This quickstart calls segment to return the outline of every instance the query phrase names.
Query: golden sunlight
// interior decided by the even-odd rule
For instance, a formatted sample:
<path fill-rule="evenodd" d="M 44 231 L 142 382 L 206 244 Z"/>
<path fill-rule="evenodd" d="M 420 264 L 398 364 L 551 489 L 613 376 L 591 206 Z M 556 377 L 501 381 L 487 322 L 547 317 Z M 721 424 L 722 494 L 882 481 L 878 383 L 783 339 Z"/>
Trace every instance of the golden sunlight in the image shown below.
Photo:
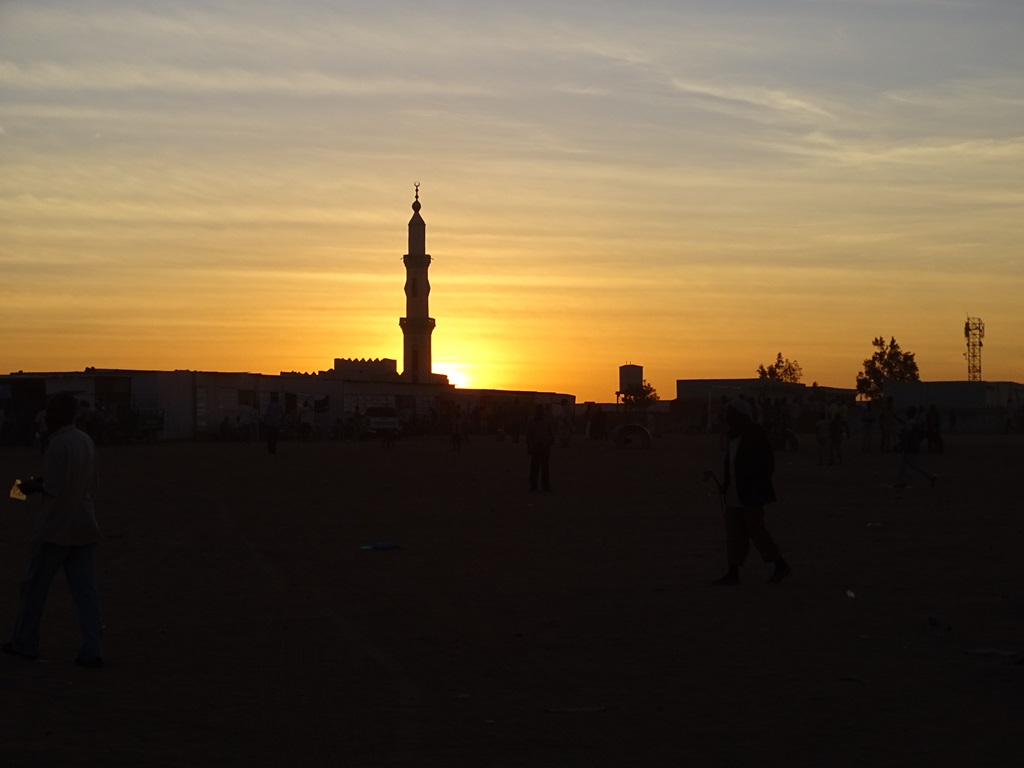
<path fill-rule="evenodd" d="M 476 375 L 476 370 L 478 366 L 471 363 L 457 362 L 442 360 L 434 361 L 433 368 L 436 373 L 447 375 L 449 382 L 457 388 L 473 388 L 478 386 L 478 379 Z"/>

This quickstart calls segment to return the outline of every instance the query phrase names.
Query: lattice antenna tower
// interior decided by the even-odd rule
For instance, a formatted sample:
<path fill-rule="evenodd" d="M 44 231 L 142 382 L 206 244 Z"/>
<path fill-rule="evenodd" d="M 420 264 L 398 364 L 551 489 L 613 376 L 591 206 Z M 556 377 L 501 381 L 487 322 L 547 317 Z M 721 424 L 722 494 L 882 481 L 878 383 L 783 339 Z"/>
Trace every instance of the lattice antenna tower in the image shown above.
<path fill-rule="evenodd" d="M 967 341 L 967 351 L 965 355 L 968 362 L 968 381 L 981 381 L 981 352 L 985 330 L 984 323 L 980 318 L 968 317 L 964 327 L 964 334 Z"/>

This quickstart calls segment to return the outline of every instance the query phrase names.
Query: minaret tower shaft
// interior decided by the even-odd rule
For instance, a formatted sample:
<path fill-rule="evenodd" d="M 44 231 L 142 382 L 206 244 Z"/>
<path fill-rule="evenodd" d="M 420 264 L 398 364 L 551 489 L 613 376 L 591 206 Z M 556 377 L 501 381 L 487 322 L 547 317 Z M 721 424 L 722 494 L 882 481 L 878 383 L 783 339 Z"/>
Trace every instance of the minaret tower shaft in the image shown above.
<path fill-rule="evenodd" d="M 404 366 L 402 376 L 410 381 L 426 383 L 432 380 L 431 336 L 435 326 L 435 319 L 429 316 L 429 298 L 430 286 L 428 278 L 428 269 L 432 259 L 425 251 L 425 223 L 420 215 L 421 204 L 418 199 L 418 181 L 415 185 L 415 199 L 412 205 L 413 215 L 408 224 L 408 253 L 403 256 L 406 272 L 405 292 L 406 296 L 406 316 L 398 320 L 404 336 Z"/>

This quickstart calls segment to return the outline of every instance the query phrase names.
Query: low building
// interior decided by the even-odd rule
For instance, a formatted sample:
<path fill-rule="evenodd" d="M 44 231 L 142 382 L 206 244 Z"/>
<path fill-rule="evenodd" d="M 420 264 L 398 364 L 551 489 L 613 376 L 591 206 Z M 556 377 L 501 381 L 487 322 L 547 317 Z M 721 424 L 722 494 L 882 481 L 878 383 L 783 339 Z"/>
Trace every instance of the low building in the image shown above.
<path fill-rule="evenodd" d="M 323 438 L 343 436 L 348 423 L 371 407 L 396 408 L 408 434 L 443 431 L 457 410 L 475 432 L 491 432 L 508 428 L 512 418 L 525 418 L 536 404 L 559 407 L 562 402 L 575 405 L 575 396 L 563 393 L 477 389 L 458 389 L 447 383 L 415 383 L 400 378 L 380 381 L 362 377 L 346 378 L 347 365 L 319 373 L 282 372 L 276 375 L 265 374 L 194 371 L 156 371 L 88 368 L 81 372 L 15 373 L 0 377 L 0 406 L 4 413 L 0 442 L 31 444 L 35 431 L 35 419 L 52 393 L 69 391 L 85 404 L 84 412 L 88 430 L 101 441 L 208 439 L 238 439 L 253 436 L 272 396 L 276 396 L 286 413 L 285 434 L 298 424 L 299 414 L 306 403 L 314 409 L 314 435 Z"/>

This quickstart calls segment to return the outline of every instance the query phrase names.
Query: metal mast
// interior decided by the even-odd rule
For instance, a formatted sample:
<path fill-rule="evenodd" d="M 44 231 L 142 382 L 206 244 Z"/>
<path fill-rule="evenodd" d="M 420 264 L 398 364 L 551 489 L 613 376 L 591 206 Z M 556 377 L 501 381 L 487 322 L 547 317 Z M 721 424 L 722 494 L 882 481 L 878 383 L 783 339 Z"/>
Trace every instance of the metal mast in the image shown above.
<path fill-rule="evenodd" d="M 968 381 L 982 381 L 981 374 L 981 350 L 985 333 L 984 322 L 979 318 L 968 317 L 964 327 L 964 334 L 967 341 L 967 351 L 965 355 L 968 362 Z"/>

